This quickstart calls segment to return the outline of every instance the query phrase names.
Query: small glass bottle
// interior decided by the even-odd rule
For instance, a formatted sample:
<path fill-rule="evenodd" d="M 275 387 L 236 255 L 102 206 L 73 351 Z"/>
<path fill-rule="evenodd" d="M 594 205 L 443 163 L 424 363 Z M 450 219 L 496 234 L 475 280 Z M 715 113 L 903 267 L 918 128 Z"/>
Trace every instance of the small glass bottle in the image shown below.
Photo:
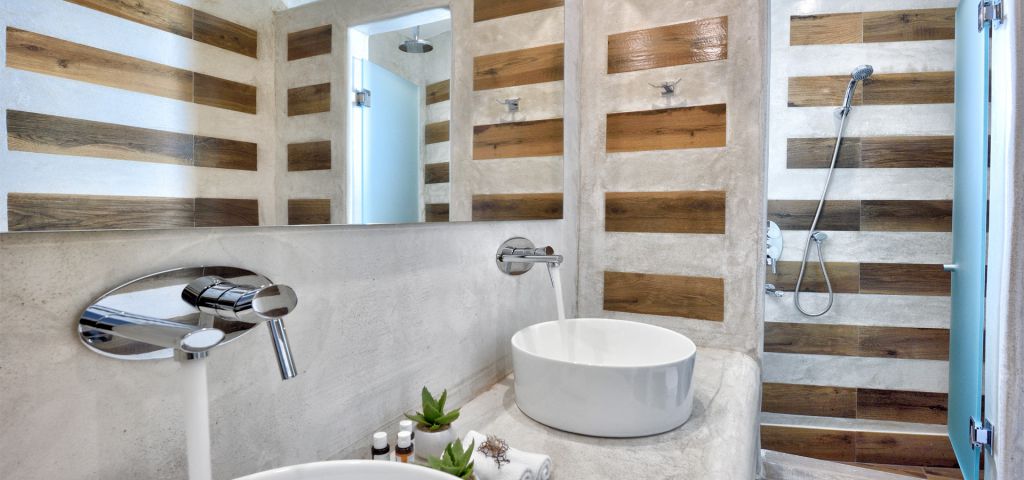
<path fill-rule="evenodd" d="M 409 431 L 411 434 L 411 440 L 415 443 L 415 434 L 414 425 L 411 420 L 402 420 L 399 425 L 400 427 L 400 431 Z"/>
<path fill-rule="evenodd" d="M 407 431 L 400 431 L 397 438 L 395 452 L 395 461 L 403 463 L 410 463 L 413 456 L 413 445 L 411 437 L 411 432 Z"/>
<path fill-rule="evenodd" d="M 376 432 L 373 436 L 373 440 L 371 452 L 371 460 L 376 460 L 391 461 L 391 450 L 386 432 Z"/>

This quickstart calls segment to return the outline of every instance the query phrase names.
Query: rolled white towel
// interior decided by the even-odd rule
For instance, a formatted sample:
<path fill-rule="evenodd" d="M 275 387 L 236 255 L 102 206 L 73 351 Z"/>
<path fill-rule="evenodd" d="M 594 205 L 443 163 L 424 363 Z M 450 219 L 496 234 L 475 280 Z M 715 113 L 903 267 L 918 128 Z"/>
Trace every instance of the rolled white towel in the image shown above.
<path fill-rule="evenodd" d="M 500 467 L 502 474 L 511 467 L 515 467 L 518 472 L 520 467 L 525 467 L 526 471 L 531 474 L 532 480 L 549 480 L 551 467 L 550 457 L 546 455 L 526 452 L 510 447 L 506 455 L 511 462 Z M 498 470 L 493 458 L 489 458 L 477 451 L 472 458 L 475 462 L 474 472 L 482 472 L 478 467 L 487 462 L 487 467 Z M 463 444 L 468 445 L 472 440 L 477 447 L 487 440 L 487 436 L 475 431 L 470 431 L 463 440 Z M 485 475 L 480 475 L 480 480 L 491 480 L 491 477 Z M 519 478 L 517 477 L 493 477 L 497 478 Z"/>

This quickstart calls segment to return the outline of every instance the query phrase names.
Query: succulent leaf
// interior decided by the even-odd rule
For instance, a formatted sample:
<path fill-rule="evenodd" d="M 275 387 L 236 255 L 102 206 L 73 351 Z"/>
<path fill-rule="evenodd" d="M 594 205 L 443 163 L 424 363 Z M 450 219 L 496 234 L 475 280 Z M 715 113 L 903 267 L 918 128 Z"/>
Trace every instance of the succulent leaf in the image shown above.
<path fill-rule="evenodd" d="M 447 390 L 445 389 L 437 403 L 438 409 L 438 410 L 443 412 L 444 408 L 447 398 Z"/>
<path fill-rule="evenodd" d="M 460 409 L 455 409 L 440 417 L 435 420 L 435 422 L 442 425 L 446 425 L 450 424 L 460 417 Z"/>

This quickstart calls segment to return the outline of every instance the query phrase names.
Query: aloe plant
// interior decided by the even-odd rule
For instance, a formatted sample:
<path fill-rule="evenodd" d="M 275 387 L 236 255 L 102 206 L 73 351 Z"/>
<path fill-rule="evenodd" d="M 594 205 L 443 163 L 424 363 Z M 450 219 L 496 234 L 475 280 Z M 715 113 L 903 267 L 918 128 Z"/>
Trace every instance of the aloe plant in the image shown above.
<path fill-rule="evenodd" d="M 471 458 L 475 448 L 475 441 L 472 442 L 467 449 L 463 449 L 461 440 L 456 440 L 455 442 L 448 444 L 442 458 L 428 457 L 428 465 L 432 468 L 466 480 L 475 478 L 473 472 L 474 463 Z"/>
<path fill-rule="evenodd" d="M 447 392 L 445 389 L 439 399 L 435 399 L 428 389 L 424 386 L 421 393 L 422 401 L 422 411 L 412 415 L 406 414 L 407 418 L 417 423 L 421 430 L 436 431 L 446 428 L 459 417 L 460 413 L 459 409 L 455 409 L 448 412 L 444 411 L 445 403 L 447 399 Z"/>

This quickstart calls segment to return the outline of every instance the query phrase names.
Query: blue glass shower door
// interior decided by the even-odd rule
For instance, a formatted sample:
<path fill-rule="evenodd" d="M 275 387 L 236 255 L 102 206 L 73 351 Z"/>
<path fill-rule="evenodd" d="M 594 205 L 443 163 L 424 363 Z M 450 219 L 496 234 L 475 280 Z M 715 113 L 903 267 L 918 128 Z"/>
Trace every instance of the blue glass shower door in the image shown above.
<path fill-rule="evenodd" d="M 982 422 L 981 408 L 983 369 L 987 194 L 989 109 L 989 78 L 990 27 L 986 24 L 979 28 L 978 0 L 961 0 L 956 15 L 955 129 L 953 225 L 953 265 L 947 268 L 952 271 L 952 306 L 949 361 L 949 395 L 947 428 L 953 448 L 965 480 L 978 480 L 981 448 L 971 442 L 971 419 Z"/>

